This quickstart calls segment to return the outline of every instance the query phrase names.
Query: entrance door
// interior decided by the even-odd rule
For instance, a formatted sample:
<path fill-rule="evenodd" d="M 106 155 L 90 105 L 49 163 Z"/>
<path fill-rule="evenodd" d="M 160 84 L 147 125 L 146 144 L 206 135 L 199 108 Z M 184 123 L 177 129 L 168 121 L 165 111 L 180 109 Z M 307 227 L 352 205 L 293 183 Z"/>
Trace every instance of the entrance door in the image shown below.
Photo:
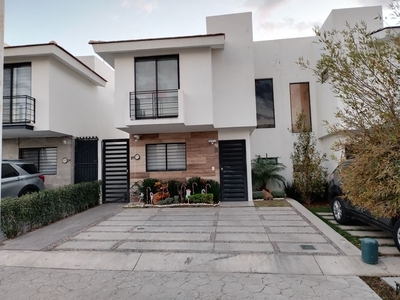
<path fill-rule="evenodd" d="M 89 182 L 98 180 L 98 137 L 91 137 L 87 138 L 75 138 L 75 154 L 74 177 L 74 183 Z"/>
<path fill-rule="evenodd" d="M 129 200 L 128 194 L 129 188 L 129 139 L 120 139 L 116 140 L 103 140 L 102 143 L 102 189 L 103 203 L 108 202 L 128 202 Z"/>
<path fill-rule="evenodd" d="M 221 201 L 248 201 L 247 184 L 246 148 L 245 140 L 230 140 L 228 141 L 219 141 L 220 176 L 221 194 Z"/>

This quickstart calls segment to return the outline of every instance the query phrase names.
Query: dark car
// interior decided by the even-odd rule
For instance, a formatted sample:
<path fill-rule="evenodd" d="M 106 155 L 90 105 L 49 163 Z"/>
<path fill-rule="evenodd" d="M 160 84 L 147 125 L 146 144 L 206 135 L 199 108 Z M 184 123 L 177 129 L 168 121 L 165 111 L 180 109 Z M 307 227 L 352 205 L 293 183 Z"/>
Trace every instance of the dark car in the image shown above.
<path fill-rule="evenodd" d="M 18 197 L 28 193 L 37 192 L 45 189 L 44 183 L 45 179 L 44 175 L 38 172 L 37 167 L 32 163 L 21 160 L 3 160 L 2 163 L 1 195 L 2 198 L 7 197 Z"/>
<path fill-rule="evenodd" d="M 346 161 L 337 167 L 330 176 L 328 183 L 328 195 L 334 218 L 338 223 L 344 225 L 349 224 L 352 218 L 358 219 L 364 222 L 377 227 L 391 234 L 394 240 L 396 247 L 400 252 L 400 213 L 390 218 L 374 218 L 368 210 L 364 210 L 352 205 L 349 201 L 342 197 L 343 194 L 341 188 L 341 184 L 338 177 L 339 169 L 347 166 L 352 161 Z"/>

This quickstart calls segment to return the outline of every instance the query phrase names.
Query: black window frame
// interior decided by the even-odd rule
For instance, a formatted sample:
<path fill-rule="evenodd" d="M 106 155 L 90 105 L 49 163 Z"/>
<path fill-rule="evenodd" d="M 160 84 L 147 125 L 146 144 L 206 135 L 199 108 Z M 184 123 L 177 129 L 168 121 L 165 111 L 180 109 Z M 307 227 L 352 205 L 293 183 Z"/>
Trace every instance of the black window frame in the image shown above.
<path fill-rule="evenodd" d="M 134 60 L 135 65 L 134 78 L 134 90 L 137 92 L 145 92 L 145 90 L 141 91 L 138 91 L 136 87 L 136 80 L 137 76 L 136 71 L 136 63 L 139 62 L 150 61 L 154 61 L 156 70 L 155 69 L 156 79 L 155 85 L 156 83 L 156 89 L 153 91 L 159 91 L 158 86 L 158 68 L 157 61 L 161 60 L 166 59 L 176 58 L 177 64 L 177 78 L 178 86 L 177 88 L 179 91 L 180 87 L 180 67 L 179 54 L 174 54 L 172 55 L 161 55 L 155 56 L 135 57 Z"/>
<path fill-rule="evenodd" d="M 23 63 L 5 63 L 3 67 L 4 67 L 4 71 L 5 69 L 9 69 L 11 70 L 10 79 L 10 96 L 11 98 L 18 95 L 13 95 L 13 77 L 14 69 L 20 67 L 30 67 L 31 74 L 30 91 L 29 95 L 26 96 L 31 96 L 32 92 L 32 63 L 30 62 L 25 62 Z M 3 91 L 5 87 L 4 83 L 4 79 L 3 81 Z"/>
<path fill-rule="evenodd" d="M 168 172 L 183 171 L 187 171 L 187 148 L 186 143 L 178 142 L 180 143 L 160 143 L 150 144 L 146 144 L 146 172 Z M 165 169 L 149 170 L 148 167 L 148 148 L 149 146 L 153 146 L 156 145 L 164 145 L 165 147 L 165 156 L 166 162 Z M 168 149 L 167 145 L 185 145 L 185 168 L 183 169 L 177 169 L 169 170 L 168 167 Z"/>
<path fill-rule="evenodd" d="M 256 110 L 257 127 L 255 128 L 276 128 L 275 109 L 274 89 L 273 78 L 257 78 L 259 79 L 255 79 L 255 84 Z M 258 119 L 257 114 L 258 116 L 257 109 L 257 81 L 261 81 L 262 80 L 267 80 L 271 82 L 271 86 L 272 90 L 271 93 L 272 97 L 272 108 L 273 120 L 273 124 L 269 124 L 261 125 L 258 124 Z"/>
<path fill-rule="evenodd" d="M 19 159 L 22 159 L 28 161 L 28 160 L 23 158 L 22 152 L 25 151 L 37 151 L 37 164 L 36 166 L 38 170 L 38 172 L 44 175 L 57 175 L 58 172 L 57 161 L 58 147 L 54 147 L 48 146 L 50 147 L 42 147 L 24 148 L 20 148 L 19 151 Z M 55 166 L 56 166 L 55 171 L 55 173 L 51 172 L 51 173 L 42 171 L 41 168 L 40 151 L 43 149 L 55 149 L 56 153 Z"/>

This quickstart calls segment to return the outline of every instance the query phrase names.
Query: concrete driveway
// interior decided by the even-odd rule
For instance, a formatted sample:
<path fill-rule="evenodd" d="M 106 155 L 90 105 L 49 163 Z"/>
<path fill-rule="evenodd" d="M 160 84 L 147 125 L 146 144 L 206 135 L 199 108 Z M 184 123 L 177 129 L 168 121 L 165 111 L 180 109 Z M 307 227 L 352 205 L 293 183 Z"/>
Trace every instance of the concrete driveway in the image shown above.
<path fill-rule="evenodd" d="M 287 295 L 281 299 L 326 299 L 321 295 L 355 299 L 380 299 L 356 275 L 392 276 L 400 274 L 400 262 L 398 258 L 389 257 L 380 259 L 379 265 L 367 265 L 361 261 L 359 250 L 349 243 L 318 218 L 295 201 L 288 200 L 294 206 L 286 208 L 254 208 L 246 203 L 206 208 L 168 208 L 124 209 L 116 204 L 104 205 L 11 240 L 7 240 L 0 248 L 0 296 L 28 299 L 27 295 L 41 299 L 98 299 L 99 295 L 104 295 L 106 299 L 136 299 L 164 297 L 171 299 L 213 299 L 218 298 L 225 299 L 274 299 L 278 295 Z M 172 288 L 163 278 L 169 277 L 173 282 L 185 282 Z M 199 278 L 205 278 L 208 284 L 199 286 Z M 95 294 L 84 294 L 83 285 Z M 23 279 L 9 283 L 9 277 Z M 109 288 L 101 283 L 103 279 L 111 284 Z M 255 290 L 254 282 L 263 280 Z M 186 283 L 191 290 L 182 289 Z M 147 289 L 148 281 L 151 281 L 151 288 Z M 241 292 L 234 289 L 241 285 Z"/>

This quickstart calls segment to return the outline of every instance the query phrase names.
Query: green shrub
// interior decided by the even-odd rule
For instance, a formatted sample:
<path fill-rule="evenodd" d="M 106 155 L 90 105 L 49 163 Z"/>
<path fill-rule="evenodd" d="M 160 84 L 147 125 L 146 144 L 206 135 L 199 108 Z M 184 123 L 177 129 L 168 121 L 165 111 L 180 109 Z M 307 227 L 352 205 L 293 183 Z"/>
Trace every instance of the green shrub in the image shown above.
<path fill-rule="evenodd" d="M 173 199 L 174 197 L 174 202 L 179 203 L 179 196 L 174 196 Z"/>
<path fill-rule="evenodd" d="M 191 194 L 200 194 L 202 189 L 204 189 L 204 185 L 203 180 L 199 177 L 192 177 L 188 179 L 186 183 L 187 183 L 187 188 L 191 190 Z M 193 192 L 193 188 L 194 186 L 194 190 Z M 195 185 L 192 184 L 195 183 Z"/>
<path fill-rule="evenodd" d="M 147 178 L 143 180 L 143 183 L 140 192 L 144 194 L 144 199 L 145 203 L 150 203 L 149 197 L 148 188 L 150 188 L 151 192 L 156 193 L 155 184 L 155 183 L 159 181 L 158 179 L 152 178 Z"/>
<path fill-rule="evenodd" d="M 285 192 L 283 191 L 271 191 L 272 196 L 275 198 L 284 198 L 285 196 Z"/>
<path fill-rule="evenodd" d="M 177 196 L 178 194 L 178 187 L 182 186 L 180 185 L 182 184 L 178 181 L 176 180 L 169 180 L 168 183 L 168 190 L 170 194 L 171 197 Z"/>
<path fill-rule="evenodd" d="M 179 203 L 178 199 L 175 199 L 174 197 L 171 197 L 167 198 L 163 200 L 158 201 L 157 205 L 164 205 L 175 204 L 179 204 Z"/>
<path fill-rule="evenodd" d="M 203 203 L 212 204 L 214 203 L 213 198 L 213 194 L 194 194 L 189 196 L 189 203 Z"/>
<path fill-rule="evenodd" d="M 205 182 L 211 186 L 207 189 L 207 193 L 212 193 L 213 195 L 213 202 L 215 203 L 219 203 L 220 199 L 220 186 L 219 182 L 216 181 L 211 179 L 209 179 Z"/>
<path fill-rule="evenodd" d="M 47 225 L 63 218 L 65 218 L 95 206 L 99 204 L 100 186 L 100 182 L 87 182 L 74 185 L 66 186 L 50 190 L 46 190 L 25 195 L 18 198 L 3 198 L 1 204 L 1 211 L 2 231 L 8 238 L 12 238 L 29 230 Z"/>
<path fill-rule="evenodd" d="M 263 199 L 263 192 L 261 191 L 256 191 L 252 193 L 252 198 L 255 199 Z"/>

